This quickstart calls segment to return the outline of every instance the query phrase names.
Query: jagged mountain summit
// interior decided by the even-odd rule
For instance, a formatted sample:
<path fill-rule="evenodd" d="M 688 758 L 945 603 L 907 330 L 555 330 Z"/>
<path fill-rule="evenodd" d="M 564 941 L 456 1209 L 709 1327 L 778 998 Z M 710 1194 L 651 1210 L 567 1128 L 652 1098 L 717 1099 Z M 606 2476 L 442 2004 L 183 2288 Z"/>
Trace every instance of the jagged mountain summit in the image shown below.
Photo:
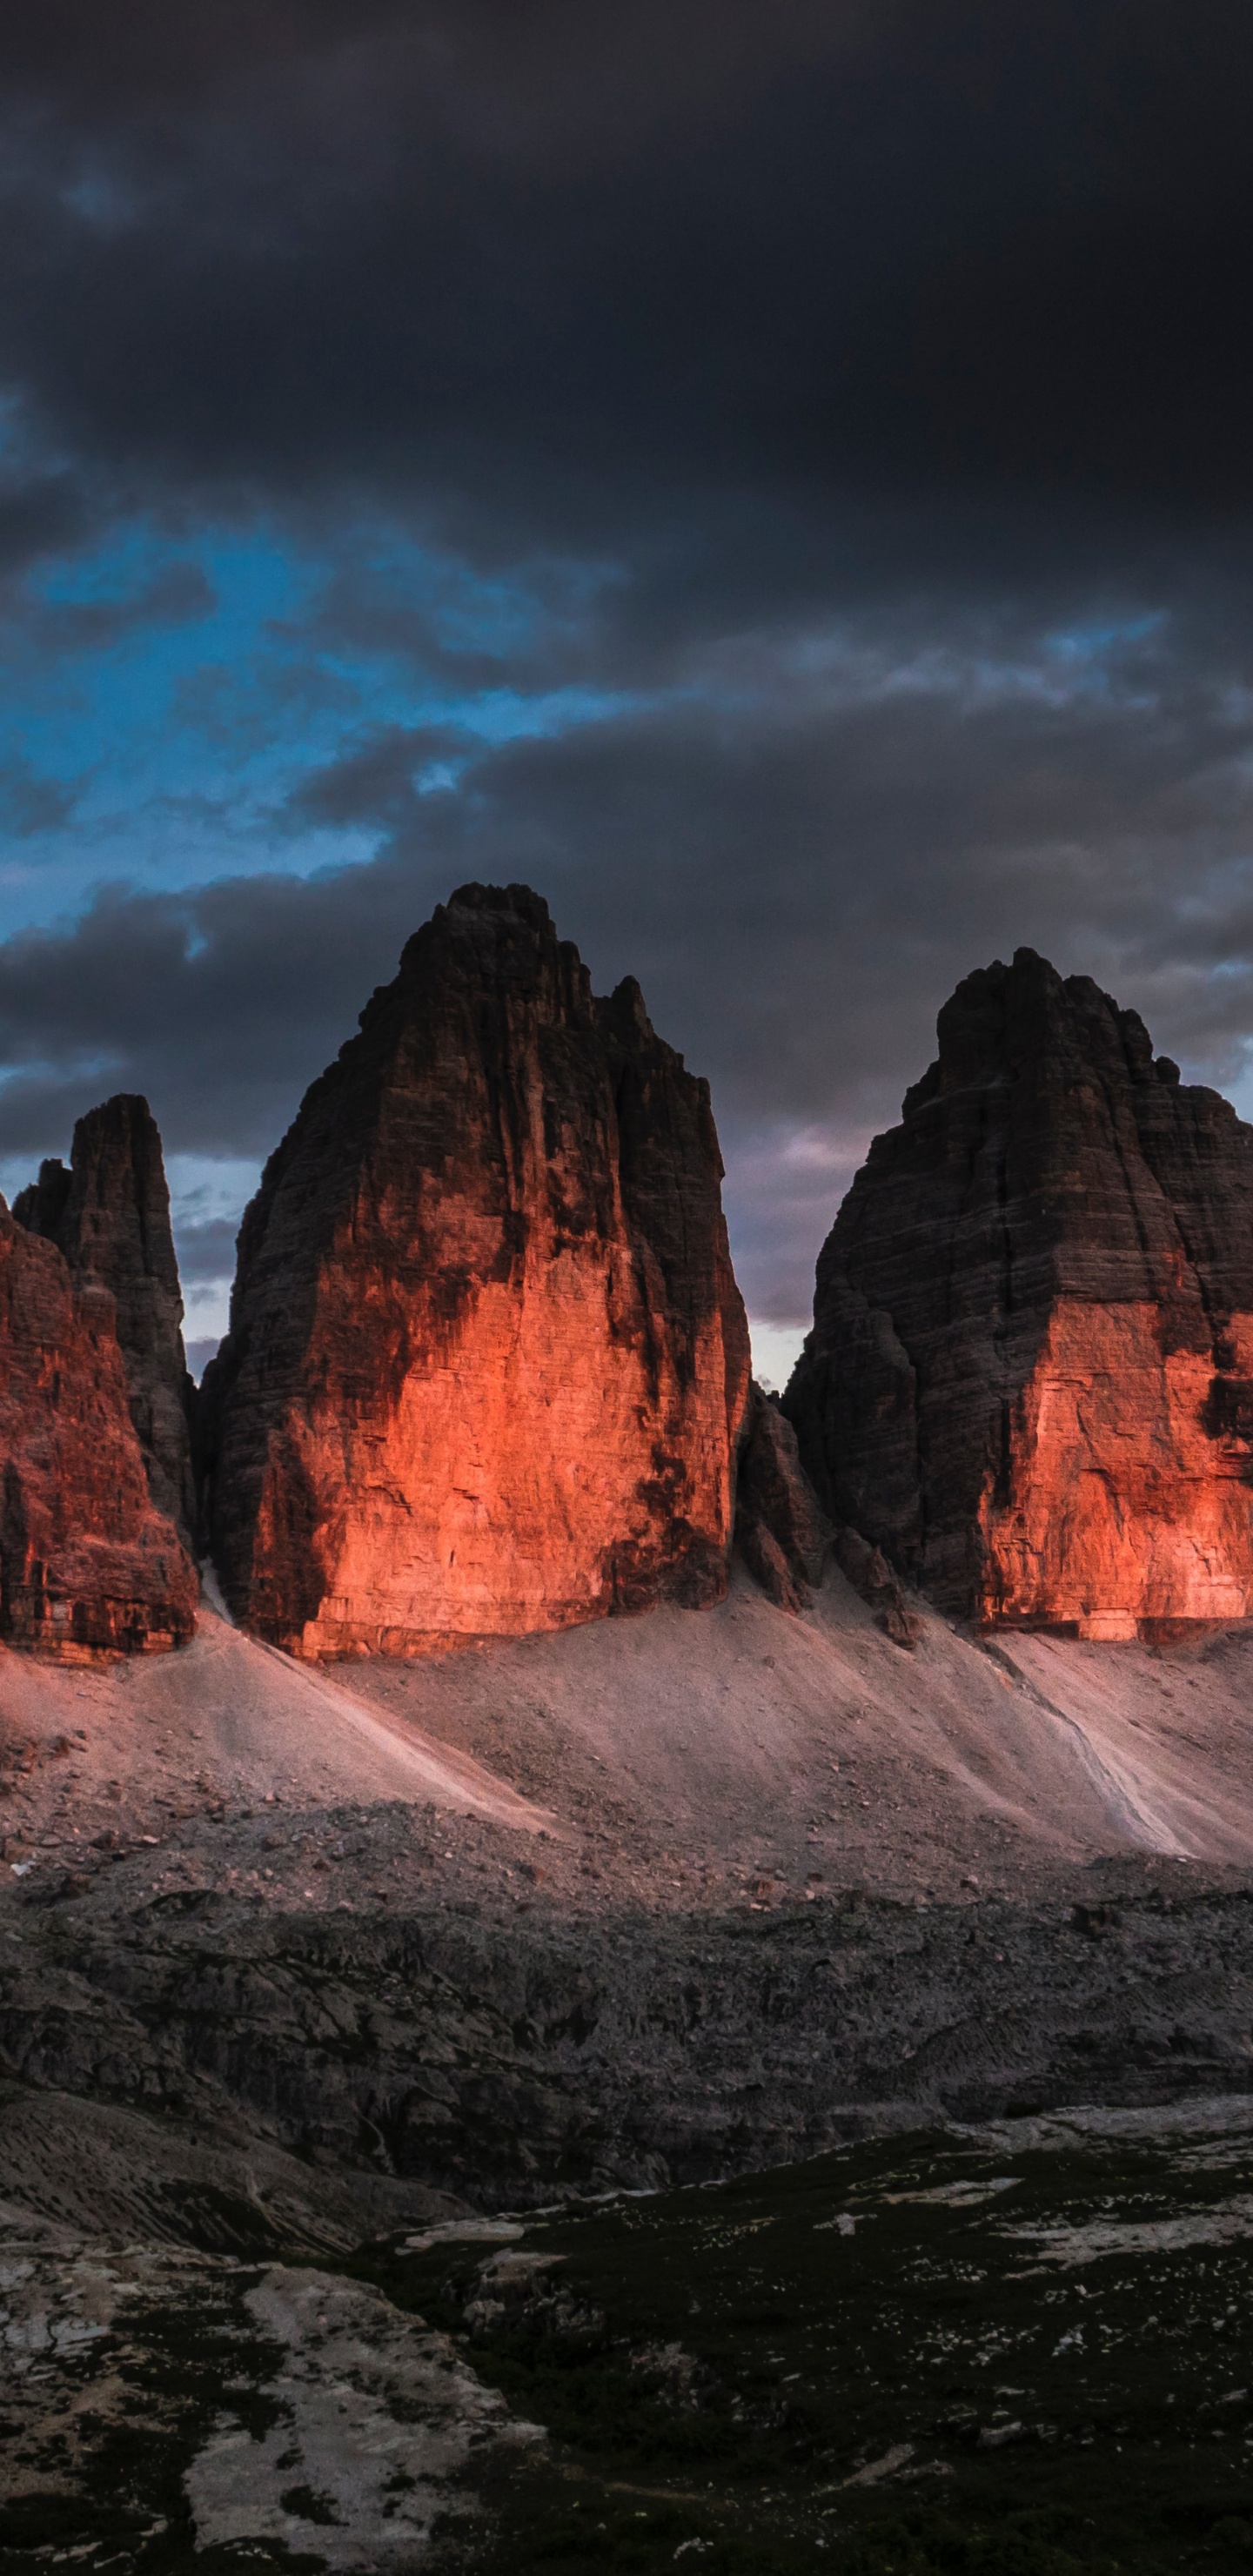
<path fill-rule="evenodd" d="M 83 1657 L 97 1650 L 149 1651 L 183 1644 L 193 1633 L 198 1586 L 196 1572 L 172 1521 L 155 1507 L 132 1415 L 114 1297 L 96 1277 L 76 1278 L 56 1245 L 16 1222 L 0 1200 L 0 1639 L 65 1657 Z"/>
<path fill-rule="evenodd" d="M 704 1606 L 725 1594 L 731 1537 L 776 1604 L 797 1610 L 819 1584 L 828 1547 L 901 1645 L 917 1632 L 897 1575 L 981 1626 L 1060 1627 L 1111 1640 L 1248 1617 L 1253 1609 L 1253 1132 L 1216 1093 L 1183 1085 L 1133 1012 L 1027 951 L 966 979 L 939 1016 L 939 1055 L 857 1177 L 819 1260 L 814 1328 L 780 1410 L 750 1390 L 747 1326 L 729 1260 L 709 1090 L 653 1032 L 634 981 L 602 999 L 534 893 L 468 886 L 418 932 L 270 1161 L 241 1230 L 231 1329 L 195 1408 L 203 1494 L 193 1495 L 179 1290 L 159 1136 L 145 1101 L 119 1096 L 78 1121 L 70 1169 L 48 1162 L 0 1228 L 0 1636 L 61 1651 L 179 1642 L 194 1625 L 193 1532 L 206 1530 L 233 1614 L 261 1637 L 303 1655 L 411 1654 L 459 1639 L 552 1630 L 668 1601 Z"/>
<path fill-rule="evenodd" d="M 700 1605 L 724 1593 L 734 1504 L 734 1458 L 749 1391 L 748 1327 L 730 1264 L 720 1193 L 722 1170 L 707 1088 L 653 1032 L 634 981 L 599 999 L 573 945 L 559 941 L 544 903 L 526 888 L 463 887 L 406 946 L 395 981 L 373 994 L 356 1035 L 309 1091 L 243 1220 L 229 1336 L 204 1380 L 203 1417 L 208 1531 L 233 1613 L 263 1637 L 302 1654 L 407 1653 L 456 1637 L 549 1629 L 670 1599 Z"/>
<path fill-rule="evenodd" d="M 1253 1604 L 1253 1132 L 1214 1091 L 1181 1085 L 1177 1065 L 1154 1054 L 1144 1023 L 1083 976 L 1066 979 L 1028 949 L 965 979 L 939 1015 L 939 1058 L 906 1096 L 900 1125 L 876 1140 L 839 1212 L 818 1264 L 813 1328 L 783 1401 L 807 1467 L 834 1518 L 854 1525 L 943 1608 L 989 1625 L 1074 1627 L 1083 1636 L 1115 1638 L 1247 1616 Z"/>
<path fill-rule="evenodd" d="M 75 1124 L 69 1170 L 57 1159 L 42 1163 L 37 1181 L 19 1194 L 11 1210 L 18 1224 L 56 1244 L 77 1283 L 102 1285 L 114 1299 L 129 1407 L 156 1508 L 173 1521 L 188 1549 L 193 1543 L 196 1515 L 189 1423 L 194 1386 L 187 1372 L 182 1336 L 183 1308 L 160 1135 L 145 1098 L 119 1094 L 93 1109 Z"/>

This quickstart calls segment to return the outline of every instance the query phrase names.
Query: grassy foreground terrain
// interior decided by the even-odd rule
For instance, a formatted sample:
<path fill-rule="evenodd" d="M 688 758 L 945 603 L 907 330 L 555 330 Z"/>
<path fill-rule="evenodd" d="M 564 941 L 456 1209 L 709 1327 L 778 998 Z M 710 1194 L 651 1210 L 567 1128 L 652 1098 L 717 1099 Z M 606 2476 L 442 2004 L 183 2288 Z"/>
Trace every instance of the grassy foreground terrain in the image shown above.
<path fill-rule="evenodd" d="M 595 2570 L 774 2576 L 833 2567 L 846 2576 L 1070 2576 L 1070 2571 L 1253 2571 L 1253 2099 L 1042 2115 L 882 2139 L 739 2178 L 506 2216 L 433 2206 L 361 2245 L 291 2239 L 259 2164 L 249 2192 L 168 2186 L 166 2242 L 145 2245 L 122 2227 L 98 2237 L 0 2205 L 0 2576 L 70 2563 L 85 2576 L 248 2576 L 264 2566 L 306 2576 L 567 2576 Z"/>
<path fill-rule="evenodd" d="M 370 2260 L 369 2273 L 394 2298 L 459 2336 L 476 2370 L 552 2437 L 488 2473 L 498 2537 L 457 2562 L 504 2571 L 691 2569 L 705 2576 L 766 2576 L 826 2565 L 865 2576 L 1066 2576 L 1069 2570 L 1253 2570 L 1252 2126 L 1231 2102 L 1212 2110 L 1009 2122 L 999 2131 L 879 2142 L 784 2170 L 541 2218 L 494 2243 L 413 2239 Z"/>

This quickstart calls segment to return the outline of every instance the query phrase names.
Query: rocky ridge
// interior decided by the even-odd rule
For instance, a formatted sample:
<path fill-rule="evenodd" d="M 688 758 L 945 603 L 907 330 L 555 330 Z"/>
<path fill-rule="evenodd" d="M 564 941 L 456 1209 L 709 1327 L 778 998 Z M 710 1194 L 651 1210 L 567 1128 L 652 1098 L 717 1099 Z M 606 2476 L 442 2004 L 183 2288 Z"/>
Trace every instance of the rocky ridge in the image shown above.
<path fill-rule="evenodd" d="M 1215 1093 L 1182 1085 L 1133 1012 L 1027 951 L 965 980 L 939 1017 L 939 1056 L 856 1179 L 819 1260 L 814 1327 L 781 1407 L 750 1387 L 746 1320 L 730 1266 L 708 1089 L 654 1033 L 632 980 L 603 999 L 530 890 L 467 886 L 417 934 L 274 1153 L 241 1230 L 231 1330 L 195 1408 L 204 1496 L 194 1492 L 179 1288 L 159 1136 L 145 1101 L 119 1095 L 77 1123 L 70 1169 L 50 1161 L 14 1205 L 16 1227 L 59 1253 L 94 1339 L 71 1360 L 60 1306 L 46 1335 L 108 1413 L 107 1306 L 152 1503 L 187 1551 L 206 1530 L 231 1610 L 251 1631 L 304 1657 L 413 1654 L 476 1637 L 531 1634 L 669 1602 L 707 1608 L 725 1595 L 731 1540 L 775 1605 L 803 1611 L 830 1550 L 890 1636 L 912 1649 L 918 1622 L 903 1585 L 985 1628 L 1065 1628 L 1101 1641 L 1243 1620 L 1253 1606 L 1253 1133 Z M 134 1587 L 109 1570 L 111 1608 L 89 1608 L 85 1558 L 35 1599 L 58 1550 L 105 1541 L 90 1470 L 68 1464 L 73 1400 L 42 1438 L 38 1408 L 59 1402 L 27 1351 L 9 1389 L 6 1634 L 39 1644 L 70 1621 L 80 1646 L 182 1636 L 190 1568 Z M 28 1332 L 37 1271 L 9 1251 L 25 1281 L 9 1331 Z"/>
<path fill-rule="evenodd" d="M 204 1435 L 210 1539 L 229 1606 L 256 1633 L 301 1655 L 405 1654 L 460 1636 L 535 1631 L 676 1599 L 699 1607 L 724 1593 L 734 1504 L 734 1454 L 750 1386 L 747 1329 L 728 1254 L 709 1090 L 653 1032 L 634 982 L 599 1000 L 573 946 L 558 941 L 545 905 L 527 889 L 465 887 L 407 944 L 395 982 L 376 992 L 337 1061 L 312 1087 L 243 1221 L 229 1337 L 204 1382 Z"/>
<path fill-rule="evenodd" d="M 1246 1617 L 1253 1603 L 1253 1132 L 1215 1092 L 1181 1085 L 1176 1065 L 1154 1054 L 1145 1026 L 1084 976 L 1064 980 L 1030 949 L 967 978 L 939 1014 L 939 1058 L 906 1096 L 900 1125 L 877 1139 L 839 1212 L 818 1264 L 813 1328 L 783 1402 L 824 1505 L 948 1612 L 991 1626 L 1062 1627 L 1109 1640 Z"/>
<path fill-rule="evenodd" d="M 37 1181 L 18 1195 L 11 1210 L 18 1224 L 56 1244 L 76 1281 L 104 1287 L 113 1297 L 130 1413 L 144 1459 L 156 1509 L 172 1520 L 190 1550 L 197 1518 L 188 1419 L 194 1387 L 187 1372 L 181 1332 L 183 1308 L 160 1135 L 145 1098 L 118 1094 L 92 1110 L 75 1124 L 69 1171 L 58 1159 L 42 1163 Z"/>
<path fill-rule="evenodd" d="M 91 1277 L 76 1282 L 58 1248 L 16 1222 L 0 1201 L 0 1637 L 58 1655 L 85 1657 L 98 1650 L 150 1651 L 184 1643 L 193 1631 L 198 1578 L 174 1526 L 154 1505 L 131 1415 L 114 1298 Z"/>
<path fill-rule="evenodd" d="M 309 2156 L 332 2177 L 378 2176 L 506 2209 L 571 2192 L 693 2181 L 811 2154 L 865 2130 L 987 2118 L 1075 2102 L 1141 2103 L 1246 2092 L 1253 1979 L 1253 1905 L 1247 1885 L 1208 1886 L 1176 1864 L 1130 1862 L 1075 1873 L 1041 1903 L 900 1904 L 848 1889 L 815 1902 L 685 1916 L 536 1903 L 527 1913 L 461 1900 L 434 1881 L 402 1916 L 382 1904 L 324 1918 L 240 1903 L 206 1885 L 156 1902 L 121 1884 L 68 1908 L 0 1909 L 0 2063 L 18 2085 L 83 2106 L 157 2113 L 169 2134 L 147 2148 L 154 2174 L 194 2135 L 226 2156 L 251 2136 L 277 2154 Z"/>

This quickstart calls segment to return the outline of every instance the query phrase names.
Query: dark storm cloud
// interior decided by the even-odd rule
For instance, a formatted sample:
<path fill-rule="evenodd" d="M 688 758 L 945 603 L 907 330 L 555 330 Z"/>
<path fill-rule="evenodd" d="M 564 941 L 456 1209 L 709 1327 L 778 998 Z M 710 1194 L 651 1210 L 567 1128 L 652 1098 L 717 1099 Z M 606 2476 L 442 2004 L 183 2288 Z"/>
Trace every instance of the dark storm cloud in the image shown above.
<path fill-rule="evenodd" d="M 37 835 L 67 821 L 77 802 L 77 789 L 60 780 L 37 775 L 19 754 L 0 765 L 0 830 L 19 840 Z"/>
<path fill-rule="evenodd" d="M 169 1150 L 260 1156 L 277 1141 L 307 1080 L 347 1036 L 373 984 L 393 971 L 415 897 L 374 883 L 364 869 L 312 883 L 281 877 L 224 880 L 185 896 L 106 890 L 75 926 L 22 933 L 0 947 L 0 1064 L 10 1076 L 0 1088 L 0 1153 L 59 1151 L 78 1113 L 108 1092 L 133 1088 L 151 1098 Z"/>
<path fill-rule="evenodd" d="M 206 1281 L 229 1279 L 234 1273 L 237 1223 L 234 1219 L 211 1218 L 199 1221 L 183 1221 L 178 1232 L 178 1255 L 181 1281 L 185 1290 Z"/>
<path fill-rule="evenodd" d="M 210 614 L 214 604 L 214 593 L 200 565 L 172 560 L 147 580 L 123 596 L 24 602 L 20 614 L 23 648 L 51 655 L 106 650 L 125 637 L 148 627 L 174 625 Z"/>
<path fill-rule="evenodd" d="M 84 491 L 68 472 L 11 473 L 0 476 L 0 582 L 11 580 L 39 558 L 74 541 L 90 522 Z"/>
<path fill-rule="evenodd" d="M 385 825 L 411 819 L 423 776 L 435 768 L 463 762 L 474 753 L 463 732 L 452 727 L 413 727 L 391 726 L 369 734 L 363 742 L 302 782 L 289 801 L 294 822 Z"/>
<path fill-rule="evenodd" d="M 792 497 L 1084 492 L 1192 516 L 1248 500 L 1253 362 L 1243 318 L 1253 235 L 1247 131 L 1253 24 L 1235 5 L 1047 0 L 1031 11 L 991 0 L 843 7 L 723 0 L 719 8 L 436 5 L 199 11 L 124 5 L 107 23 L 86 1 L 9 16 L 0 61 L 11 106 L 0 357 L 56 436 L 119 470 L 294 489 L 363 475 L 440 500 L 463 529 L 527 503 L 553 535 L 586 538 L 691 486 L 788 490 Z"/>
<path fill-rule="evenodd" d="M 1253 901 L 1247 759 L 1253 700 L 1249 655 L 1222 599 L 1173 628 L 1147 617 L 1094 639 L 953 625 L 940 648 L 930 630 L 792 642 L 758 641 L 729 709 L 725 662 L 704 697 L 632 712 L 563 737 L 489 749 L 448 729 L 390 728 L 362 739 L 302 790 L 303 811 L 381 833 L 374 861 L 310 879 L 236 878 L 178 896 L 105 895 L 71 934 L 33 933 L 0 948 L 0 1152 L 59 1148 L 77 1112 L 108 1088 L 143 1089 L 173 1150 L 262 1156 L 430 906 L 467 877 L 537 884 L 604 990 L 628 970 L 639 975 L 657 1028 L 713 1081 L 738 1265 L 752 1309 L 785 1318 L 804 1314 L 817 1247 L 870 1131 L 895 1117 L 902 1089 L 930 1060 L 936 1009 L 962 973 L 1027 941 L 1143 1008 L 1156 1040 L 1199 1078 L 1235 1079 L 1253 1022 Z M 423 789 L 419 781 L 451 754 L 457 785 Z"/>
<path fill-rule="evenodd" d="M 927 1044 L 935 1010 L 957 975 L 1001 946 L 1032 938 L 1066 963 L 1131 979 L 1194 1062 L 1230 1079 L 1240 1068 L 1250 992 L 1242 961 L 1253 930 L 1249 849 L 1253 658 L 1228 600 L 1183 620 L 1127 615 L 1124 634 L 1043 634 L 954 620 L 939 638 L 929 624 L 743 643 L 707 668 L 703 693 L 494 751 L 451 737 L 462 766 L 456 791 L 422 791 L 432 738 L 395 727 L 367 738 L 300 790 L 301 811 L 386 829 L 388 853 L 369 874 L 390 885 L 404 864 L 536 882 L 602 977 L 638 971 L 662 1028 L 714 1074 L 723 1117 L 831 1118 L 857 1092 L 879 1112 Z"/>
<path fill-rule="evenodd" d="M 603 986 L 637 972 L 659 1028 L 713 1079 L 743 1281 L 758 1312 L 802 1314 L 817 1245 L 853 1161 L 930 1054 L 935 1010 L 961 972 L 1025 940 L 1108 983 L 1195 1072 L 1235 1080 L 1253 1027 L 1250 743 L 1253 738 L 1253 339 L 1244 320 L 1253 250 L 1253 17 L 1237 6 L 1143 0 L 875 0 L 622 0 L 430 0 L 47 2 L 0 26 L 0 383 L 11 399 L 0 463 L 0 575 L 141 517 L 176 560 L 120 602 L 74 596 L 25 611 L 48 648 L 106 644 L 106 617 L 196 618 L 213 603 L 190 536 L 263 513 L 323 575 L 268 631 L 287 658 L 261 696 L 248 656 L 180 672 L 173 700 L 227 768 L 275 719 L 283 687 L 322 714 L 355 656 L 387 658 L 417 703 L 294 765 L 273 794 L 278 855 L 377 846 L 370 863 L 311 876 L 234 876 L 178 894 L 112 888 L 74 922 L 0 945 L 0 1151 L 63 1150 L 75 1114 L 111 1087 L 145 1089 L 176 1151 L 263 1155 L 430 904 L 467 876 L 535 882 Z M 190 1254 L 198 1277 L 224 1255 L 215 1219 Z M 411 537 L 428 545 L 423 581 L 388 558 Z"/>

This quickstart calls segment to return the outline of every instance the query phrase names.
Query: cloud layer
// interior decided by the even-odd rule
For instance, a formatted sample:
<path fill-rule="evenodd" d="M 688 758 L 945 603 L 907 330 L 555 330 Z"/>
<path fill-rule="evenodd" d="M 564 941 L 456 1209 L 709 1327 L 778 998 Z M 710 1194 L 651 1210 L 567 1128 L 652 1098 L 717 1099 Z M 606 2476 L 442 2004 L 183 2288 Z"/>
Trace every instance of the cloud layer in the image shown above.
<path fill-rule="evenodd" d="M 146 1089 L 174 1152 L 243 1166 L 261 1158 L 429 906 L 468 876 L 535 882 L 603 985 L 637 972 L 658 1025 L 714 1082 L 738 1260 L 751 1307 L 783 1324 L 804 1316 L 816 1249 L 851 1167 L 929 1055 L 935 1010 L 961 972 L 1025 941 L 1104 979 L 1191 1071 L 1239 1087 L 1252 1034 L 1249 786 L 1253 712 L 1250 341 L 1242 320 L 1253 227 L 1246 121 L 1253 25 L 1236 6 L 1002 5 L 722 0 L 688 7 L 342 0 L 202 8 L 57 0 L 1 30 L 0 797 L 0 1157 L 63 1150 L 74 1115 L 110 1087 Z M 187 1206 L 188 1276 L 218 1277 L 228 1217 Z"/>

